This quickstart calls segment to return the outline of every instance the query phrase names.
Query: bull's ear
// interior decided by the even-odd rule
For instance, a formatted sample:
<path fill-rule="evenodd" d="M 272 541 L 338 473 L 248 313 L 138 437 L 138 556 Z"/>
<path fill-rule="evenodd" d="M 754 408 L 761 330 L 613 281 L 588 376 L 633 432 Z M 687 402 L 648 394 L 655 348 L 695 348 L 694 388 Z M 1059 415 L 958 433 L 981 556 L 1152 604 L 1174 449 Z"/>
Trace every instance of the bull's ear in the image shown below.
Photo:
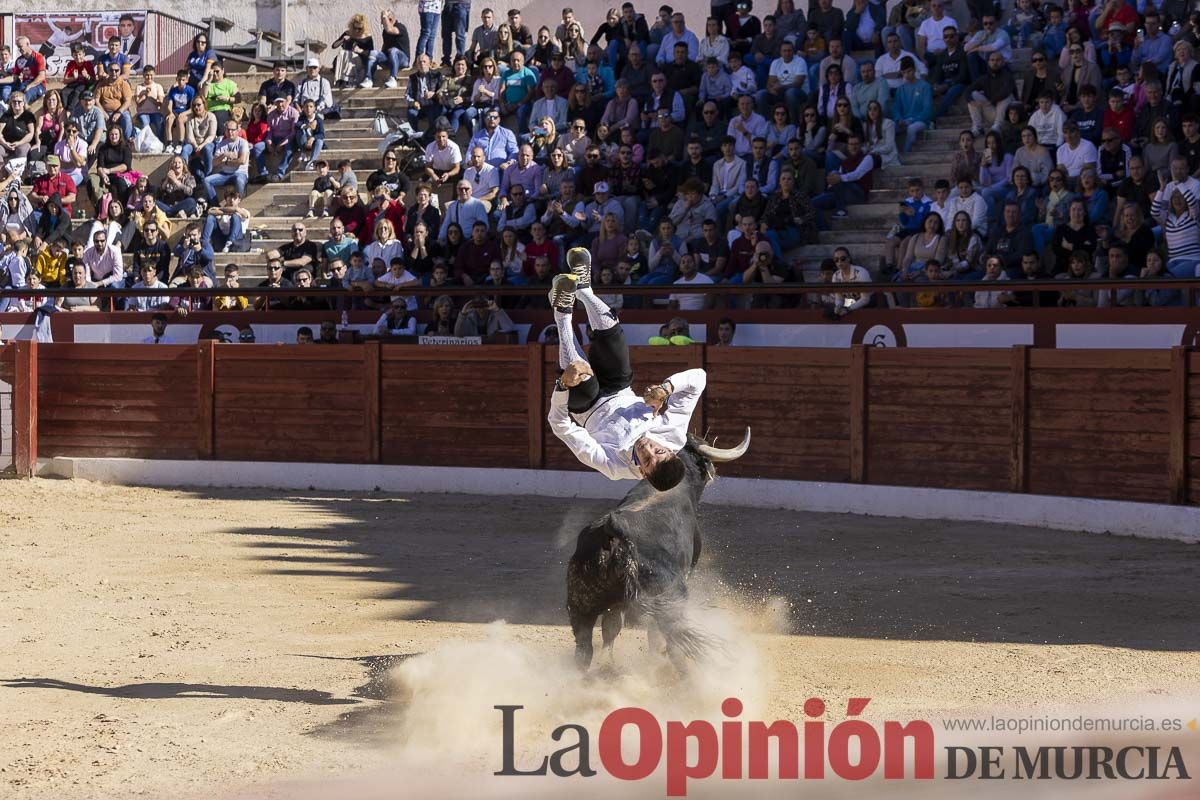
<path fill-rule="evenodd" d="M 699 445 L 695 448 L 700 454 L 714 463 L 725 463 L 733 461 L 743 456 L 748 449 L 751 439 L 751 429 L 747 426 L 742 440 L 738 445 L 732 448 L 719 448 L 706 444 Z"/>

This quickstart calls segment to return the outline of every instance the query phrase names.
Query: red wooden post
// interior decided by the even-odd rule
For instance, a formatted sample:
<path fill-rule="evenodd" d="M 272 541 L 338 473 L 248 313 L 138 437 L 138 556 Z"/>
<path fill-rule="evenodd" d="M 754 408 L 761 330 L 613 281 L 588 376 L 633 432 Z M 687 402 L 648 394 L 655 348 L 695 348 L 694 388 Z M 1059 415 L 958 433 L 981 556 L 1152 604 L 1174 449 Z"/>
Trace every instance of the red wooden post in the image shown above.
<path fill-rule="evenodd" d="M 14 466 L 19 477 L 32 477 L 35 471 L 38 454 L 37 438 L 38 416 L 38 342 L 30 340 L 20 340 L 15 343 L 16 351 L 12 401 L 14 444 Z"/>
<path fill-rule="evenodd" d="M 849 374 L 850 389 L 849 393 L 850 413 L 850 482 L 865 483 L 867 474 L 866 453 L 867 415 L 867 348 L 863 345 L 852 345 L 851 352 Z"/>
<path fill-rule="evenodd" d="M 1188 502 L 1188 348 L 1177 346 L 1172 348 L 1170 359 L 1169 432 L 1169 452 L 1168 469 L 1169 501 L 1174 504 L 1183 504 Z"/>
<path fill-rule="evenodd" d="M 528 357 L 528 384 L 527 388 L 528 418 L 529 466 L 532 470 L 544 468 L 544 449 L 545 403 L 545 345 L 537 342 L 527 345 Z"/>
<path fill-rule="evenodd" d="M 1010 492 L 1026 492 L 1028 485 L 1028 386 L 1029 348 L 1025 345 L 1018 345 L 1011 348 L 1010 377 L 1011 404 L 1010 459 Z"/>
<path fill-rule="evenodd" d="M 381 401 L 382 349 L 380 341 L 376 340 L 365 343 L 363 351 L 363 362 L 366 393 L 364 413 L 367 442 L 366 462 L 374 464 L 381 461 L 381 442 L 382 434 Z"/>
<path fill-rule="evenodd" d="M 214 457 L 215 393 L 215 342 L 211 340 L 199 340 L 196 353 L 197 366 L 197 459 L 209 460 Z"/>

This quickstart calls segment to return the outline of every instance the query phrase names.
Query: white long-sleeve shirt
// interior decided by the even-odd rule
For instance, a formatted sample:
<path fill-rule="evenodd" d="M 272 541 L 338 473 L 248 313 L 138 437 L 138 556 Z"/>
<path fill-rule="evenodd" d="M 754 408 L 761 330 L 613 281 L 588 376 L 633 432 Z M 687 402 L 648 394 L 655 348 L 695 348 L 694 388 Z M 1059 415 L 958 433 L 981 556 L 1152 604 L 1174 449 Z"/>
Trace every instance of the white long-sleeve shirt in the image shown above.
<path fill-rule="evenodd" d="M 673 375 L 668 379 L 674 389 L 662 414 L 657 415 L 629 387 L 612 396 L 602 397 L 589 411 L 576 415 L 568 411 L 568 390 L 556 391 L 552 394 L 548 420 L 555 435 L 564 442 L 581 463 L 599 472 L 611 480 L 640 480 L 642 475 L 633 461 L 633 445 L 644 436 L 676 453 L 686 444 L 691 416 L 706 385 L 706 372 L 701 369 L 691 369 Z"/>
<path fill-rule="evenodd" d="M 946 203 L 951 220 L 960 211 L 965 211 L 971 218 L 972 228 L 978 232 L 982 238 L 987 233 L 987 203 L 979 192 L 972 192 L 971 196 L 964 198 L 958 193 Z"/>

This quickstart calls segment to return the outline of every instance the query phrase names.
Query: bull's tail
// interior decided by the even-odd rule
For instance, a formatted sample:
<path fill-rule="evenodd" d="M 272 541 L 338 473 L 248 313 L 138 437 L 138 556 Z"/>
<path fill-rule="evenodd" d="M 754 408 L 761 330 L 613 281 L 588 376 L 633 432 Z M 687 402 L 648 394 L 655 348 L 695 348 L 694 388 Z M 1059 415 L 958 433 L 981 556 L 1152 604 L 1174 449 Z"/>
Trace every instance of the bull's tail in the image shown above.
<path fill-rule="evenodd" d="M 643 616 L 661 632 L 666 645 L 668 655 L 685 657 L 694 661 L 700 661 L 715 653 L 724 651 L 724 640 L 700 627 L 689 613 L 689 605 L 685 593 L 674 591 L 655 596 L 639 595 L 634 605 Z"/>

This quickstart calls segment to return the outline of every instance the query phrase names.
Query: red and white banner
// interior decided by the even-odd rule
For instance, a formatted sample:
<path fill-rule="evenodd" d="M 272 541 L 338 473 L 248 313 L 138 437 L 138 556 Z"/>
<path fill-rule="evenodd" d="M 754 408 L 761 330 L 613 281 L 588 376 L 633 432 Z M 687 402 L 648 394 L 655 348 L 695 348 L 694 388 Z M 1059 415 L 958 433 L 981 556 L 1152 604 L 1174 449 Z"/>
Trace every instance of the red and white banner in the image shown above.
<path fill-rule="evenodd" d="M 116 36 L 123 39 L 122 50 L 128 54 L 134 71 L 140 70 L 146 60 L 146 10 L 117 10 L 86 12 L 59 12 L 40 14 L 14 14 L 15 37 L 27 36 L 35 50 L 39 51 L 46 60 L 48 75 L 61 75 L 72 57 L 71 50 L 74 44 L 81 43 L 91 59 L 106 51 L 109 38 Z"/>

